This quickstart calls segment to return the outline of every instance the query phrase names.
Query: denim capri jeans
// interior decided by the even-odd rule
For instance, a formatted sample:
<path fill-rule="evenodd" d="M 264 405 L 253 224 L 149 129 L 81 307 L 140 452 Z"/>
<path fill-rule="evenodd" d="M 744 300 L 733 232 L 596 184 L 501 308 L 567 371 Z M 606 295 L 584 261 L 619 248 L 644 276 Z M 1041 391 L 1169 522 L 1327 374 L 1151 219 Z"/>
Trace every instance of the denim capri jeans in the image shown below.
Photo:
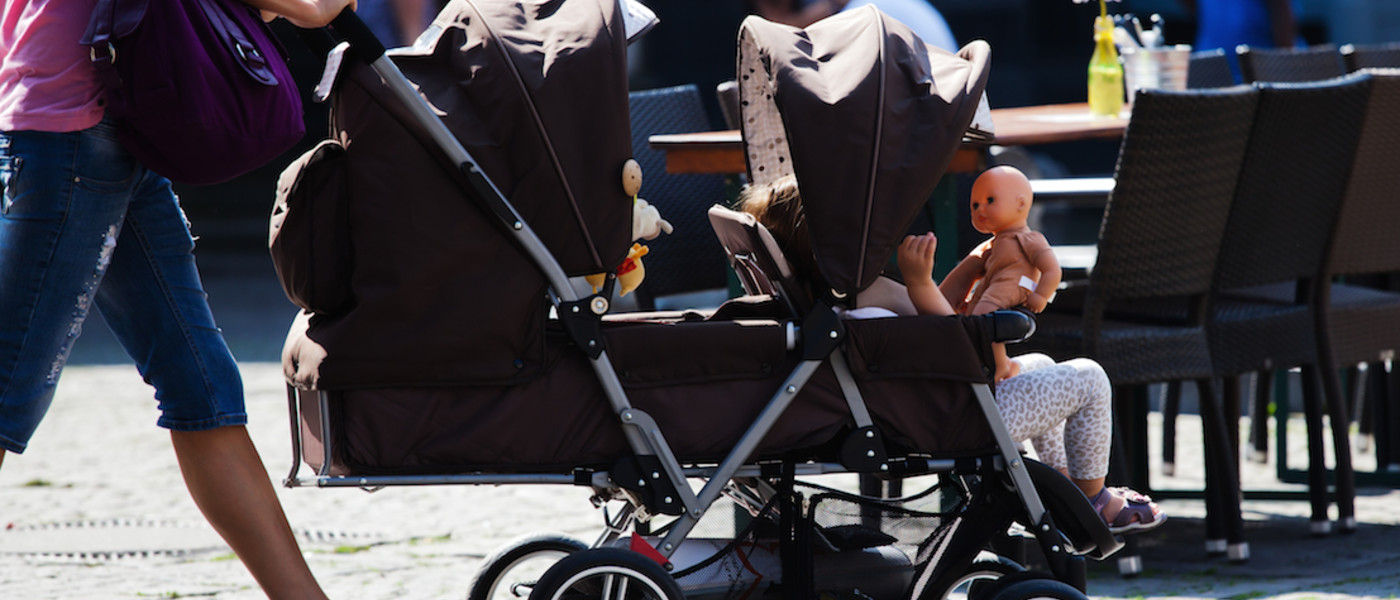
<path fill-rule="evenodd" d="M 155 395 L 161 414 L 156 424 L 171 430 L 194 431 L 246 423 L 242 383 L 235 361 L 213 319 L 194 260 L 192 235 L 168 180 L 144 168 L 119 143 L 114 126 L 107 120 L 90 129 L 68 133 L 21 131 L 0 133 L 0 183 L 4 194 L 0 210 L 0 449 L 22 453 L 51 403 L 61 373 L 91 307 L 97 307 Z"/>

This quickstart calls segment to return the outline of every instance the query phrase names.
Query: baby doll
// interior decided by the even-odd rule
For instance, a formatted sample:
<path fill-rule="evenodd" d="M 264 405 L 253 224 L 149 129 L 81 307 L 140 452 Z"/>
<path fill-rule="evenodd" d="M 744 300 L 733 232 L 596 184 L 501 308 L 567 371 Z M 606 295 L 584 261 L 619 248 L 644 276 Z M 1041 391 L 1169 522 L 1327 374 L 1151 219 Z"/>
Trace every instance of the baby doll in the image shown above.
<path fill-rule="evenodd" d="M 911 299 L 916 306 L 923 306 L 934 300 L 946 301 L 957 314 L 979 315 L 998 310 L 1024 305 L 1036 312 L 1043 310 L 1061 281 L 1062 274 L 1057 260 L 1044 236 L 1028 228 L 1026 221 L 1033 200 L 1029 180 L 1016 168 L 1000 165 L 986 171 L 974 181 L 970 203 L 973 225 L 980 232 L 994 235 L 979 245 L 953 269 L 937 288 L 944 298 L 933 298 L 921 277 L 916 285 L 906 279 Z M 930 235 L 906 241 L 909 248 L 901 248 L 901 261 L 924 263 L 921 268 L 931 267 L 933 241 Z M 1004 344 L 994 344 L 997 382 L 1019 373 L 1019 366 L 1007 358 Z"/>
<path fill-rule="evenodd" d="M 945 277 L 940 289 L 959 314 L 978 315 L 997 310 L 1023 305 L 1035 312 L 1041 312 L 1052 298 L 1061 281 L 1062 274 L 1058 262 L 1045 236 L 1027 227 L 1027 219 L 1033 200 L 1030 182 L 1019 170 L 1009 166 L 999 166 L 986 171 L 976 179 L 972 187 L 970 205 L 974 229 L 994 236 L 975 248 Z"/>

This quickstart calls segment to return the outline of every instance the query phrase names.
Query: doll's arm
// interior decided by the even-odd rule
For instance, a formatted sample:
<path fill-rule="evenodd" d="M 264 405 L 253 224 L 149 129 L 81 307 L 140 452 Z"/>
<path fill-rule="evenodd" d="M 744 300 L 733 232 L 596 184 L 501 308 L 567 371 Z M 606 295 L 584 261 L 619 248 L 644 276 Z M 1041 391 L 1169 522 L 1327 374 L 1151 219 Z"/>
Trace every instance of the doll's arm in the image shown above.
<path fill-rule="evenodd" d="M 897 260 L 910 300 L 919 315 L 953 315 L 954 311 L 932 280 L 932 272 L 937 241 L 933 233 L 927 233 L 920 236 L 907 236 L 898 248 Z"/>
<path fill-rule="evenodd" d="M 1045 308 L 1057 290 L 1062 279 L 1062 271 L 1054 252 L 1047 247 L 1037 253 L 1033 259 L 1033 264 L 1040 272 L 1040 278 L 1034 291 L 1027 298 L 1026 305 L 1034 312 L 1039 313 Z"/>

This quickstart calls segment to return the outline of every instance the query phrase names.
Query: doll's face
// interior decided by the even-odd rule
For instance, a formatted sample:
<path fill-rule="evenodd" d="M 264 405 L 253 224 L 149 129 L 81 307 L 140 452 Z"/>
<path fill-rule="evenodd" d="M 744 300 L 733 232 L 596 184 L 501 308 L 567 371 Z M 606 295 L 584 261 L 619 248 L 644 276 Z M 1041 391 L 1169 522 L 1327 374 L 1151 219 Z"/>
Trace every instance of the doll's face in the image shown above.
<path fill-rule="evenodd" d="M 1019 171 L 998 167 L 983 173 L 974 183 L 971 193 L 970 205 L 972 224 L 977 231 L 986 234 L 994 234 L 1011 228 L 1024 226 L 1030 205 L 1030 193 L 1029 183 Z"/>

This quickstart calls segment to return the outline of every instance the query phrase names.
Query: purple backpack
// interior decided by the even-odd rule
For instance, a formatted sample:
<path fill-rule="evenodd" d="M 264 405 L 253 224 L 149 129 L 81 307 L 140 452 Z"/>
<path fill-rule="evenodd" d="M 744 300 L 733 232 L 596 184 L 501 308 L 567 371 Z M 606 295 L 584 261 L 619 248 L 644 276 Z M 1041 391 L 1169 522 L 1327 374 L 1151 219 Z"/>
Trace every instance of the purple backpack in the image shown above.
<path fill-rule="evenodd" d="M 146 167 L 174 181 L 200 185 L 226 181 L 261 166 L 292 147 L 304 136 L 301 100 L 285 62 L 283 52 L 257 10 L 237 0 L 99 0 L 81 43 L 91 48 L 94 65 L 103 83 L 106 114 L 117 121 L 122 143 Z"/>

